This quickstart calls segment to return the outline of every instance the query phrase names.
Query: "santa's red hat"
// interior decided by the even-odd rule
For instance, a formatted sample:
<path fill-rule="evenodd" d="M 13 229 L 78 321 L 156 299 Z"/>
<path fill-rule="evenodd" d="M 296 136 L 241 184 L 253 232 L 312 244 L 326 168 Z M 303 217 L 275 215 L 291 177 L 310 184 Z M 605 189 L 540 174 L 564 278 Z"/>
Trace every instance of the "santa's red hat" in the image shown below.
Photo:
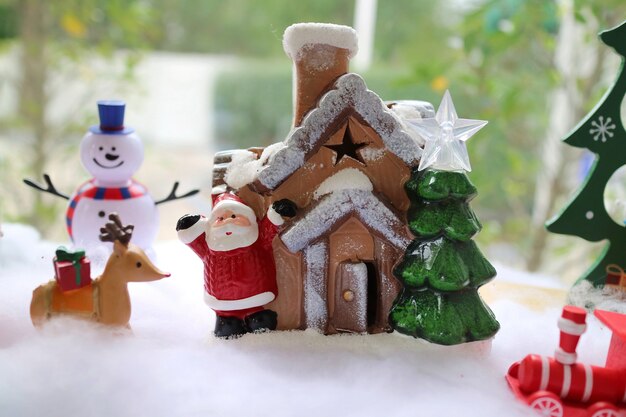
<path fill-rule="evenodd" d="M 219 209 L 222 210 L 229 210 L 236 214 L 244 215 L 252 223 L 257 222 L 256 216 L 253 210 L 249 206 L 245 204 L 241 198 L 234 194 L 229 192 L 228 192 L 213 196 L 213 204 L 212 213 Z"/>

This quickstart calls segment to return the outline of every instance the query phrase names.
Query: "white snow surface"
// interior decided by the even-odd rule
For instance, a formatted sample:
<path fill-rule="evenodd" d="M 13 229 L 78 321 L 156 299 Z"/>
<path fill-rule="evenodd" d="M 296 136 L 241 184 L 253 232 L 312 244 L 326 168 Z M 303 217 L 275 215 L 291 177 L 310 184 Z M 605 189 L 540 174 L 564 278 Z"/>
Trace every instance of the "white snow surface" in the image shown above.
<path fill-rule="evenodd" d="M 329 45 L 349 50 L 349 58 L 352 58 L 358 51 L 358 36 L 356 31 L 352 27 L 342 25 L 323 23 L 297 23 L 286 28 L 283 37 L 283 48 L 287 55 L 292 59 L 296 59 L 299 51 L 306 45 L 323 44 Z"/>
<path fill-rule="evenodd" d="M 265 148 L 258 159 L 255 153 L 245 150 L 237 150 L 233 152 L 231 161 L 228 165 L 224 180 L 226 184 L 235 189 L 240 188 L 255 181 L 261 169 L 270 159 L 275 152 L 285 147 L 284 142 L 277 142 Z"/>
<path fill-rule="evenodd" d="M 4 236 L 0 242 L 0 415 L 9 417 L 72 416 L 108 417 L 237 416 L 427 416 L 536 416 L 512 396 L 503 377 L 509 365 L 529 353 L 552 354 L 559 340 L 556 325 L 561 306 L 539 312 L 505 299 L 490 304 L 503 327 L 489 347 L 485 342 L 449 347 L 438 346 L 396 334 L 324 336 L 310 330 L 251 335 L 230 341 L 216 340 L 211 334 L 215 316 L 203 303 L 202 262 L 180 242 L 159 242 L 156 246 L 159 267 L 172 273 L 172 277 L 157 282 L 130 284 L 133 309 L 131 334 L 69 319 L 56 319 L 39 332 L 31 326 L 28 310 L 32 289 L 52 277 L 52 256 L 57 245 L 41 240 L 31 228 L 3 223 Z M 581 362 L 603 365 L 611 332 L 589 317 L 589 332 L 582 337 L 578 352 Z M 496 280 L 507 280 L 519 273 L 502 268 Z"/>
<path fill-rule="evenodd" d="M 338 78 L 333 89 L 323 95 L 319 102 L 318 107 L 307 113 L 301 125 L 291 131 L 284 143 L 285 147 L 276 151 L 269 160 L 268 164 L 259 171 L 258 180 L 269 189 L 274 189 L 293 173 L 303 165 L 311 150 L 328 137 L 323 136 L 334 122 L 349 108 L 353 108 L 374 131 L 379 134 L 388 149 L 410 166 L 416 166 L 422 154 L 422 150 L 418 144 L 404 129 L 403 124 L 396 114 L 389 110 L 375 93 L 367 89 L 364 80 L 358 75 L 351 72 Z"/>
<path fill-rule="evenodd" d="M 371 192 L 373 191 L 373 185 L 367 176 L 359 170 L 355 168 L 348 168 L 340 171 L 329 177 L 319 185 L 314 194 L 314 199 L 336 191 L 348 189 L 356 189 L 365 190 Z"/>

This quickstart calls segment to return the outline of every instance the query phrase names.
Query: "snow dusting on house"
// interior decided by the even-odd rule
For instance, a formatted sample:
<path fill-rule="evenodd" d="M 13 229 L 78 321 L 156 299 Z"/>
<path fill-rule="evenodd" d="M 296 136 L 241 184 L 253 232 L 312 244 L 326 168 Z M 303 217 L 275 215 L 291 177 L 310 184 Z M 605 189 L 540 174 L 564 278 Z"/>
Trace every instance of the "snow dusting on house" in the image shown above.
<path fill-rule="evenodd" d="M 307 327 L 315 329 L 321 329 L 328 314 L 327 304 L 325 298 L 325 284 L 326 270 L 328 263 L 328 250 L 325 242 L 319 242 L 312 245 L 305 250 L 306 274 L 304 294 L 305 293 L 304 305 Z"/>

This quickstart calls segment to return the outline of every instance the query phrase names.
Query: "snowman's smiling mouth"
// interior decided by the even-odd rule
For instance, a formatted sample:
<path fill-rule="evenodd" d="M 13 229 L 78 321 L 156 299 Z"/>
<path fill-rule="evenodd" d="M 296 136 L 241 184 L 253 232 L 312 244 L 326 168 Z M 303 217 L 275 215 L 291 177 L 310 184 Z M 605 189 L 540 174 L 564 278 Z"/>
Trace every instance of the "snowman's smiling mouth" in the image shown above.
<path fill-rule="evenodd" d="M 93 161 L 100 167 L 107 169 L 113 169 L 118 167 L 122 165 L 124 162 L 123 160 L 121 161 L 117 164 L 112 166 L 108 166 L 104 165 L 101 163 L 95 158 L 93 158 Z M 115 155 L 115 156 L 107 154 L 106 156 L 107 160 L 113 160 L 113 161 L 119 158 L 119 155 Z M 109 157 L 112 156 L 112 158 Z"/>

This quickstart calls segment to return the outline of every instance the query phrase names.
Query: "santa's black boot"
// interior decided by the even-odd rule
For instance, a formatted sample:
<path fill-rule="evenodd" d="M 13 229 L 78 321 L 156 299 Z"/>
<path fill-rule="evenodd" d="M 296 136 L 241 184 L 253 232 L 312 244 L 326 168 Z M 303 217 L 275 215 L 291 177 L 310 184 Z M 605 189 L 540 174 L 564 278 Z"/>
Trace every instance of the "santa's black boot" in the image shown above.
<path fill-rule="evenodd" d="M 245 320 L 247 327 L 250 332 L 264 332 L 268 331 L 275 330 L 277 326 L 277 313 L 271 310 L 263 310 L 258 312 L 248 315 Z"/>
<path fill-rule="evenodd" d="M 246 329 L 244 321 L 236 317 L 224 317 L 219 315 L 216 317 L 216 321 L 214 333 L 216 337 L 223 338 L 236 338 L 246 333 Z"/>

